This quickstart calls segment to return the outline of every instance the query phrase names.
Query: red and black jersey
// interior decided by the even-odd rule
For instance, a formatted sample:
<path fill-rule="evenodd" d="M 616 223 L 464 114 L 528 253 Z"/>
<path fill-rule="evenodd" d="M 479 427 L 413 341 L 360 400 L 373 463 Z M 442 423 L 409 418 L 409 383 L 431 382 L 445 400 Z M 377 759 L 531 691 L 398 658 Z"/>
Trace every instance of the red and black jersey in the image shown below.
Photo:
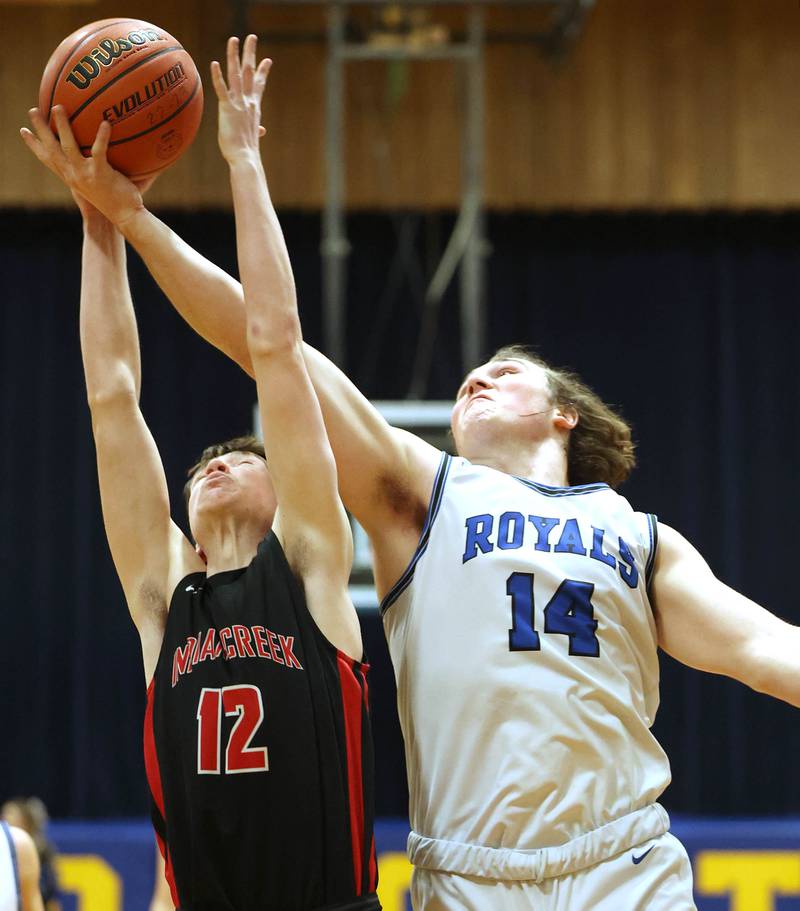
<path fill-rule="evenodd" d="M 308 611 L 302 591 L 274 534 L 270 531 L 248 567 L 216 574 L 192 573 L 181 581 L 173 594 L 160 656 L 149 688 L 144 735 L 146 769 L 152 797 L 152 817 L 176 906 L 183 911 L 306 911 L 332 908 L 363 911 L 380 908 L 375 893 L 377 874 L 373 837 L 373 756 L 368 712 L 367 665 L 345 656 L 325 639 Z"/>

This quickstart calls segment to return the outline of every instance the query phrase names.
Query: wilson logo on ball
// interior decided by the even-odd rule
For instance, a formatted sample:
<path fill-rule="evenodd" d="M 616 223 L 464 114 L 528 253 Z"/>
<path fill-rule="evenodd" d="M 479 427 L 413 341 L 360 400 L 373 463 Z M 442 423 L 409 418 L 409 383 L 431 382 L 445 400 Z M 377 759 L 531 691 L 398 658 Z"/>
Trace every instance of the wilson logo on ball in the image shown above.
<path fill-rule="evenodd" d="M 102 72 L 101 67 L 107 67 L 124 54 L 137 47 L 169 39 L 152 30 L 130 31 L 126 37 L 114 38 L 105 38 L 94 48 L 72 67 L 72 71 L 66 76 L 66 80 L 80 90 L 84 90 L 90 86 L 92 81 Z"/>

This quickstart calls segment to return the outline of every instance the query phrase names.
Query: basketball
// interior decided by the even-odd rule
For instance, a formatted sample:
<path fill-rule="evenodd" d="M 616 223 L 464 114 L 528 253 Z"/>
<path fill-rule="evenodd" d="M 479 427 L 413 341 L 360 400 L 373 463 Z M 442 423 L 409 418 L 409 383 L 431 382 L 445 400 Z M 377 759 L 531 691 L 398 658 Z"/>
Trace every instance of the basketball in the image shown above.
<path fill-rule="evenodd" d="M 203 96 L 201 80 L 192 58 L 173 36 L 153 24 L 136 19 L 112 18 L 90 23 L 65 38 L 50 57 L 41 80 L 39 95 L 39 110 L 55 131 L 51 109 L 61 104 L 68 115 L 74 135 L 84 155 L 88 156 L 99 125 L 104 119 L 113 124 L 108 151 L 109 164 L 130 177 L 145 177 L 163 170 L 175 162 L 190 145 L 196 133 L 202 116 Z"/>

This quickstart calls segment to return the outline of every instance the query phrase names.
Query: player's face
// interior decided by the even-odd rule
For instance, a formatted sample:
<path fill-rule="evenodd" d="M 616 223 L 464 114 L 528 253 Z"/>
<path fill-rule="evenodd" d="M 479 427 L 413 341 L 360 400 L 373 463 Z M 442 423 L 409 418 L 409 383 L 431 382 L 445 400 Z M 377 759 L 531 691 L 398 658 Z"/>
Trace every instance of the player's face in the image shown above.
<path fill-rule="evenodd" d="M 196 473 L 192 480 L 189 502 L 189 517 L 191 527 L 215 515 L 237 515 L 261 522 L 268 528 L 272 522 L 277 504 L 275 493 L 265 461 L 256 454 L 248 452 L 232 452 L 212 459 Z"/>
<path fill-rule="evenodd" d="M 512 358 L 488 362 L 470 372 L 459 389 L 451 418 L 451 426 L 458 451 L 464 455 L 475 437 L 484 437 L 489 426 L 518 425 L 524 421 L 526 427 L 538 435 L 548 427 L 548 416 L 552 414 L 553 406 L 546 373 L 542 367 L 524 359 Z"/>

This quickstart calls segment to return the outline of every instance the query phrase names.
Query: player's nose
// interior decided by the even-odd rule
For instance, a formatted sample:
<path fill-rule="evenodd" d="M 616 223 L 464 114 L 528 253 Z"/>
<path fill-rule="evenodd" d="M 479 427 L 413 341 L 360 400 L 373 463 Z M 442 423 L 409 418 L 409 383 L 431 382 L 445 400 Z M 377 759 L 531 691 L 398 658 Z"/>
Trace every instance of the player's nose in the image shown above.
<path fill-rule="evenodd" d="M 488 388 L 490 385 L 490 380 L 487 374 L 477 372 L 470 376 L 467 382 L 467 393 L 471 395 L 478 391 Z"/>
<path fill-rule="evenodd" d="M 229 472 L 229 468 L 226 462 L 220 457 L 215 457 L 207 463 L 204 473 L 207 475 L 215 471 Z"/>

